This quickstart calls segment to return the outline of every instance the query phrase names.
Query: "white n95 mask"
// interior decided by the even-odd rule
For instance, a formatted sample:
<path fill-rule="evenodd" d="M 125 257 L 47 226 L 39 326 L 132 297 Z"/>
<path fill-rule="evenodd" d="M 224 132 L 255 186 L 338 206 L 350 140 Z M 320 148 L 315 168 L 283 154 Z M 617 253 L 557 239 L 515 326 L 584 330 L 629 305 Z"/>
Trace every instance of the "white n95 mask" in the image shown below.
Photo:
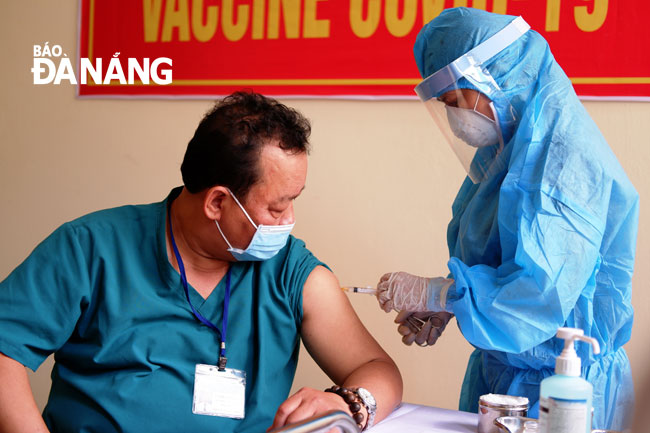
<path fill-rule="evenodd" d="M 275 256 L 286 244 L 294 224 L 282 225 L 256 225 L 232 192 L 228 189 L 233 198 L 250 222 L 256 229 L 256 231 L 248 246 L 244 249 L 234 248 L 227 239 L 220 227 L 219 222 L 215 220 L 218 229 L 222 237 L 229 247 L 226 251 L 229 251 L 237 261 L 262 261 L 267 260 Z"/>
<path fill-rule="evenodd" d="M 450 127 L 455 136 L 459 138 L 472 147 L 478 148 L 490 146 L 499 143 L 499 132 L 495 121 L 480 113 L 472 109 L 449 106 L 445 106 Z"/>

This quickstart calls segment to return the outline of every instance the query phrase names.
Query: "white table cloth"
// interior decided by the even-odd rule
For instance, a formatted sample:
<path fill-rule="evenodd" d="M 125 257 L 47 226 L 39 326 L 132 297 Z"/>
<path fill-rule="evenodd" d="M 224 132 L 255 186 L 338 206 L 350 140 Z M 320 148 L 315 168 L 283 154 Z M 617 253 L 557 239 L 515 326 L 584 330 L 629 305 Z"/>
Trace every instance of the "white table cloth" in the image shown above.
<path fill-rule="evenodd" d="M 419 405 L 407 403 L 403 403 L 397 408 L 390 415 L 372 428 L 367 431 L 369 433 L 477 433 L 478 414 Z"/>

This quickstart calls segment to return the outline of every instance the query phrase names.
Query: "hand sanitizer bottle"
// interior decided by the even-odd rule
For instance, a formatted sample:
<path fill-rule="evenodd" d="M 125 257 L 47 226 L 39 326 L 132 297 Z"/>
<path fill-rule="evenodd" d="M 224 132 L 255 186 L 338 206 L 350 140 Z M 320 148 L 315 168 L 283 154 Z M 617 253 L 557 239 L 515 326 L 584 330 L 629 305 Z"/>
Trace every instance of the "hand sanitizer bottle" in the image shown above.
<path fill-rule="evenodd" d="M 596 339 L 584 336 L 583 330 L 572 328 L 559 328 L 556 337 L 566 340 L 561 355 L 556 359 L 555 374 L 541 381 L 540 388 L 539 415 L 539 433 L 591 433 L 591 419 L 593 387 L 589 382 L 581 378 L 581 360 L 577 355 L 574 348 L 574 340 L 581 340 L 592 344 L 595 355 L 600 352 L 599 345 Z"/>

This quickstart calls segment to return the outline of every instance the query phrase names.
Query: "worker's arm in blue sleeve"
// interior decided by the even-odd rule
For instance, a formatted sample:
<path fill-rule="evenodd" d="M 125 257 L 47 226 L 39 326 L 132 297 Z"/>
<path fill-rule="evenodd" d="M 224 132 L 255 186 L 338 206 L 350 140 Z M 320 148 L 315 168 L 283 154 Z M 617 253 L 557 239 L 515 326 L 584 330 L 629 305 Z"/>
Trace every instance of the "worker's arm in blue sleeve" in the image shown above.
<path fill-rule="evenodd" d="M 468 266 L 453 256 L 447 264 L 456 283 L 448 290 L 447 309 L 455 314 L 463 335 L 471 344 L 482 349 L 521 353 L 549 339 L 565 322 L 582 292 L 594 291 L 595 276 L 600 264 L 599 250 L 605 223 L 584 212 L 579 213 L 543 192 L 524 193 L 516 200 L 517 206 L 506 203 L 500 203 L 499 225 L 502 251 L 502 264 L 497 268 L 482 265 Z"/>

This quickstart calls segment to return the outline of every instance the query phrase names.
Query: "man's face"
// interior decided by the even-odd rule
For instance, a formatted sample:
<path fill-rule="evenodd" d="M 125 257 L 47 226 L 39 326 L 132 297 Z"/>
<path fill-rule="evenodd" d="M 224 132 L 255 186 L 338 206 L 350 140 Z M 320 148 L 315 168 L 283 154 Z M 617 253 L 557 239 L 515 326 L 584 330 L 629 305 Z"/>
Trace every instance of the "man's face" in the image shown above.
<path fill-rule="evenodd" d="M 259 162 L 260 166 L 260 181 L 252 186 L 245 198 L 238 198 L 248 214 L 256 225 L 280 225 L 291 224 L 295 222 L 293 202 L 300 194 L 305 186 L 307 171 L 307 156 L 305 152 L 293 154 L 286 152 L 277 146 L 277 142 L 273 141 L 265 145 L 262 149 Z M 256 230 L 233 200 L 229 200 L 229 206 L 224 211 L 223 223 L 226 234 L 234 233 L 233 239 L 228 236 L 235 248 L 247 248 Z"/>

